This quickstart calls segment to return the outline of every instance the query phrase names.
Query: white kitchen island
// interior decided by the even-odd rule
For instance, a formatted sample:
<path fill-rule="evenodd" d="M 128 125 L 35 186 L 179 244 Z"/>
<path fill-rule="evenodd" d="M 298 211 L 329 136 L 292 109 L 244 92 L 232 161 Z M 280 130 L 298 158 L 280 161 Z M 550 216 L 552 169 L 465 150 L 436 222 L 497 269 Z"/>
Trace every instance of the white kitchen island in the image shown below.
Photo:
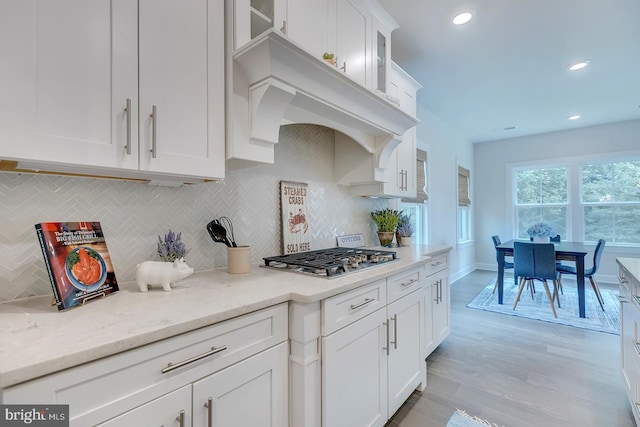
<path fill-rule="evenodd" d="M 436 346 L 427 342 L 434 335 L 444 339 L 449 331 L 448 313 L 437 315 L 438 332 L 433 327 L 434 306 L 448 302 L 448 254 L 451 247 L 418 246 L 407 248 L 396 248 L 399 260 L 382 266 L 332 279 L 275 271 L 255 266 L 248 274 L 232 275 L 221 269 L 199 272 L 177 284 L 170 293 L 156 288 L 141 294 L 134 283 L 122 283 L 120 292 L 84 306 L 61 312 L 50 306 L 48 296 L 0 304 L 2 346 L 0 350 L 0 382 L 3 403 L 70 403 L 71 425 L 95 425 L 108 420 L 108 425 L 126 425 L 125 415 L 136 421 L 171 405 L 158 399 L 168 399 L 189 406 L 182 425 L 204 425 L 194 400 L 200 389 L 217 390 L 220 400 L 209 401 L 204 411 L 224 425 L 225 413 L 221 396 L 232 395 L 233 383 L 248 375 L 245 383 L 255 383 L 255 389 L 278 394 L 280 398 L 266 401 L 264 411 L 280 424 L 315 426 L 323 425 L 323 414 L 327 409 L 323 399 L 322 377 L 333 373 L 323 371 L 321 365 L 323 353 L 331 344 L 330 335 L 337 334 L 378 316 L 383 323 L 375 326 L 380 332 L 375 339 L 384 341 L 378 352 L 385 369 L 389 369 L 386 357 L 393 358 L 401 344 L 392 342 L 405 335 L 419 334 L 419 355 L 411 353 L 406 360 L 423 360 L 411 384 L 423 389 L 426 384 L 425 356 Z M 335 317 L 328 308 L 340 298 L 352 295 L 357 298 L 372 285 L 378 286 L 379 299 L 354 309 L 357 319 L 335 326 L 331 334 L 325 326 Z M 184 367 L 172 368 L 165 375 L 159 370 L 206 353 L 212 353 Z M 403 317 L 417 320 L 418 325 L 401 324 Z M 101 383 L 98 379 L 111 376 L 119 381 Z M 391 415 L 385 409 L 380 426 Z M 147 372 L 153 382 L 145 384 Z M 360 303 L 347 300 L 349 307 Z M 233 343 L 218 346 L 210 342 Z M 216 389 L 229 384 L 230 390 Z M 237 392 L 246 398 L 246 389 Z M 180 419 L 181 413 L 171 416 Z"/>

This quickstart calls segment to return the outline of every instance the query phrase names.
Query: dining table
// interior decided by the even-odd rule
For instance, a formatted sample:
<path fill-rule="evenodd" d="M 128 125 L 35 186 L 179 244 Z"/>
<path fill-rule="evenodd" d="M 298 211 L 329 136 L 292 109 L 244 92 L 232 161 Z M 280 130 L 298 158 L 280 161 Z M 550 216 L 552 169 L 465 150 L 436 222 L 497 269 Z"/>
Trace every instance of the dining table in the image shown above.
<path fill-rule="evenodd" d="M 589 247 L 582 242 L 560 241 L 562 242 L 552 242 L 555 248 L 556 260 L 575 262 L 579 312 L 579 317 L 586 318 L 585 309 L 585 268 L 584 259 L 588 252 Z M 511 240 L 502 243 L 496 247 L 498 254 L 498 276 L 497 280 L 498 298 L 498 303 L 503 305 L 503 291 L 504 275 L 505 257 L 509 256 L 513 256 L 514 248 L 514 242 L 517 241 L 529 242 L 529 240 Z"/>

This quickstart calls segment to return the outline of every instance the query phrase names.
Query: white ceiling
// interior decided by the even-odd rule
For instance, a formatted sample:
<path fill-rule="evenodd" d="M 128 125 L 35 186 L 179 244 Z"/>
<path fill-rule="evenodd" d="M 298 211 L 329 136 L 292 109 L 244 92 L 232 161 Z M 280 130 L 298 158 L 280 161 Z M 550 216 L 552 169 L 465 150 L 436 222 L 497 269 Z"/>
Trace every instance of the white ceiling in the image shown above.
<path fill-rule="evenodd" d="M 473 143 L 621 121 L 640 119 L 640 0 L 378 0 L 401 26 L 392 33 L 391 50 L 393 60 L 424 86 L 418 94 L 418 103 L 457 130 Z M 451 24 L 452 17 L 462 11 L 471 11 L 475 16 L 468 24 L 461 26 Z M 589 58 L 590 66 L 578 72 L 569 72 L 567 67 L 572 61 Z M 569 121 L 567 116 L 581 114 L 581 120 Z"/>

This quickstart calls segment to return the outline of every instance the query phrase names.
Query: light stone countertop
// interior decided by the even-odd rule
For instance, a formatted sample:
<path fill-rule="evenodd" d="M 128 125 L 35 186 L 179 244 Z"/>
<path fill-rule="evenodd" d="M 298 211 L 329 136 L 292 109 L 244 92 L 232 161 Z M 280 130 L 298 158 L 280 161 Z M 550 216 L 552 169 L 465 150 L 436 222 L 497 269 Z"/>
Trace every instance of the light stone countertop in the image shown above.
<path fill-rule="evenodd" d="M 252 266 L 251 272 L 246 274 L 228 274 L 226 268 L 197 272 L 179 283 L 169 292 L 162 291 L 161 287 L 155 286 L 146 293 L 140 293 L 135 282 L 120 283 L 120 291 L 105 298 L 91 302 L 84 306 L 61 311 L 50 305 L 51 296 L 30 298 L 0 304 L 0 389 L 68 368 L 190 331 L 283 302 L 292 301 L 307 303 L 315 302 L 430 261 L 430 257 L 451 251 L 449 246 L 413 246 L 396 248 L 398 260 L 379 267 L 345 275 L 334 279 L 328 279 Z"/>
<path fill-rule="evenodd" d="M 616 259 L 617 263 L 625 269 L 629 273 L 640 283 L 640 258 L 626 258 L 620 257 Z"/>

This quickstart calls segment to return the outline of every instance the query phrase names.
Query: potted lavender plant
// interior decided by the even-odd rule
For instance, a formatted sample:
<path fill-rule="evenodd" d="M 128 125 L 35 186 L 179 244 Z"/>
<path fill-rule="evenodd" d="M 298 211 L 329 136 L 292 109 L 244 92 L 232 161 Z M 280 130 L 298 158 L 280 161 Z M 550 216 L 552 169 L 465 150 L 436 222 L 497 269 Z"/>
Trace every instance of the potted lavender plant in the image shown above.
<path fill-rule="evenodd" d="M 400 220 L 396 229 L 396 240 L 398 245 L 409 246 L 413 243 L 412 238 L 413 234 L 415 231 L 414 224 L 411 220 L 411 215 L 406 215 L 402 214 Z"/>
<path fill-rule="evenodd" d="M 165 234 L 164 239 L 160 236 L 158 236 L 157 252 L 161 259 L 166 262 L 172 262 L 177 259 L 184 258 L 189 251 L 181 240 L 181 233 L 175 233 L 170 229 L 168 234 Z"/>

